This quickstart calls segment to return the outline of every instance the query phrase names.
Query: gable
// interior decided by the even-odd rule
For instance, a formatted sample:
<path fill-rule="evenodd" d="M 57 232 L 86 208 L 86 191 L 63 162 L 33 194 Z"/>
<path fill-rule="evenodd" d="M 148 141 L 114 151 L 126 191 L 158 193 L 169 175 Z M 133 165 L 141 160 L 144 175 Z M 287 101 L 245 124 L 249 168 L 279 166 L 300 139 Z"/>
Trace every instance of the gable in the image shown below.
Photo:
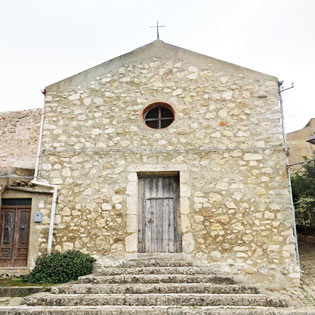
<path fill-rule="evenodd" d="M 134 63 L 138 63 L 144 61 L 154 60 L 154 58 L 184 61 L 201 69 L 212 69 L 216 71 L 221 71 L 233 74 L 235 72 L 253 79 L 258 78 L 263 78 L 269 80 L 278 80 L 275 77 L 227 62 L 172 45 L 165 43 L 159 39 L 155 41 L 130 52 L 110 60 L 65 79 L 55 83 L 46 87 L 47 91 L 64 90 L 79 86 L 83 88 L 87 86 L 89 82 L 95 80 L 95 77 L 107 75 L 107 73 L 117 71 L 122 66 Z"/>

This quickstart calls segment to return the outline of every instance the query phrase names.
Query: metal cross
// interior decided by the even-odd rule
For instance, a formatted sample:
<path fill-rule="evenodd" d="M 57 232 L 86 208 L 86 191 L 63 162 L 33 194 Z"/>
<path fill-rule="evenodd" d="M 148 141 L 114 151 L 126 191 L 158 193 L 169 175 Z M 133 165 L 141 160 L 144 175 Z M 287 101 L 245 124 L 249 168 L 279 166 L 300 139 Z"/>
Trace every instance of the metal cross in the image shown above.
<path fill-rule="evenodd" d="M 156 28 L 157 30 L 157 39 L 159 39 L 159 28 L 162 27 L 166 27 L 163 25 L 159 25 L 157 20 L 157 25 L 155 26 L 149 27 L 152 28 Z"/>

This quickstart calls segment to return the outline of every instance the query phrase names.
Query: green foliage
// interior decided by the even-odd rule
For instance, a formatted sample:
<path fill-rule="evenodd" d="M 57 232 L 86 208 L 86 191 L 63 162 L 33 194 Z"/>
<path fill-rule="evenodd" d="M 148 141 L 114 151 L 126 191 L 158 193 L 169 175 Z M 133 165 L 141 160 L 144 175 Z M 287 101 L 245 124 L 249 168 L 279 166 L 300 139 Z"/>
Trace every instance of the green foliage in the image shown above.
<path fill-rule="evenodd" d="M 310 227 L 315 228 L 315 160 L 305 163 L 299 173 L 291 177 L 293 196 L 295 206 L 296 210 L 296 215 L 297 225 Z"/>
<path fill-rule="evenodd" d="M 298 226 L 315 227 L 315 198 L 301 198 L 296 204 L 296 222 Z"/>
<path fill-rule="evenodd" d="M 46 254 L 36 260 L 36 264 L 34 268 L 31 273 L 23 277 L 23 281 L 27 282 L 36 283 L 49 284 L 60 283 L 64 283 L 73 280 L 77 280 L 79 276 L 86 275 L 92 273 L 93 264 L 96 260 L 91 256 L 75 250 L 70 250 L 63 253 L 59 252 L 54 252 L 50 254 Z"/>

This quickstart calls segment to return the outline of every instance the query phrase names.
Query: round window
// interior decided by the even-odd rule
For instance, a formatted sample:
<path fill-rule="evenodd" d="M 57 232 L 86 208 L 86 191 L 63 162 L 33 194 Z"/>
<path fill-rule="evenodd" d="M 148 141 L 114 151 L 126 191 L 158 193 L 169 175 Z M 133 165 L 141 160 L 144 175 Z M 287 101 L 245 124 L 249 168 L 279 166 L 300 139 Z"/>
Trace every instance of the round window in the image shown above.
<path fill-rule="evenodd" d="M 151 128 L 158 129 L 162 129 L 167 127 L 173 123 L 174 119 L 174 112 L 172 108 L 168 104 L 164 103 L 154 103 L 156 104 L 149 105 L 144 111 L 144 116 L 143 114 L 145 124 L 149 127 Z"/>

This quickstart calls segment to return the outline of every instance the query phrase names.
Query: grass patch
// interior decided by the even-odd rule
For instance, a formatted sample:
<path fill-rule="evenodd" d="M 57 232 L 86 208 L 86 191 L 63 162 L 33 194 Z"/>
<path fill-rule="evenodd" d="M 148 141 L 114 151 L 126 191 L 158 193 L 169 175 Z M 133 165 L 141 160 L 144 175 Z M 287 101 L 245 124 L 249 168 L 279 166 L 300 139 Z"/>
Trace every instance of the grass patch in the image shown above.
<path fill-rule="evenodd" d="M 32 283 L 27 282 L 23 282 L 22 278 L 7 278 L 3 279 L 0 279 L 0 287 L 20 287 L 37 286 L 48 287 L 52 286 L 52 285 Z"/>

